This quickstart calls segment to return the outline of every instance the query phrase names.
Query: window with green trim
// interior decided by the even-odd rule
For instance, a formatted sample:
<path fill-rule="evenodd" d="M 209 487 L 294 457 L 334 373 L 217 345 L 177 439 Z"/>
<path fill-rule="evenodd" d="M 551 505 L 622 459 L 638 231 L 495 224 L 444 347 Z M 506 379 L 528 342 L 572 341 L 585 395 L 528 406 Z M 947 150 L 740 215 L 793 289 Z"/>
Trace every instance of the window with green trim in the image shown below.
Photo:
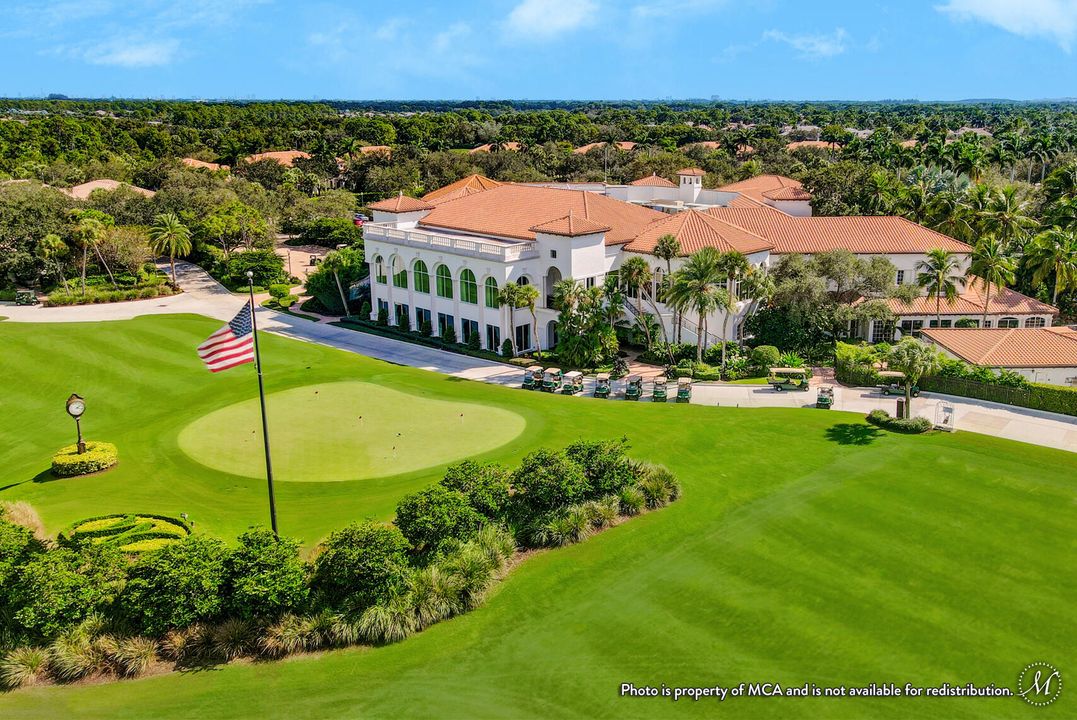
<path fill-rule="evenodd" d="M 406 289 L 408 286 L 407 271 L 406 267 L 401 264 L 399 272 L 395 272 L 393 275 L 393 283 L 394 287 Z M 397 263 L 400 263 L 399 259 L 394 261 L 394 270 Z"/>
<path fill-rule="evenodd" d="M 385 274 L 384 263 L 382 256 L 378 255 L 374 257 L 375 273 L 375 281 L 383 284 L 387 282 L 387 279 Z"/>
<path fill-rule="evenodd" d="M 436 278 L 436 289 L 438 297 L 449 298 L 453 298 L 453 285 L 450 271 L 446 265 L 437 265 L 435 272 Z"/>
<path fill-rule="evenodd" d="M 487 277 L 484 284 L 485 292 L 485 307 L 497 309 L 500 305 L 499 298 L 499 289 L 496 280 L 492 277 Z"/>
<path fill-rule="evenodd" d="M 470 270 L 465 268 L 461 273 L 460 280 L 460 297 L 462 302 L 473 304 L 477 304 L 478 300 L 478 296 L 476 279 L 474 273 Z"/>
<path fill-rule="evenodd" d="M 424 261 L 418 260 L 414 265 L 413 271 L 414 281 L 414 288 L 416 292 L 426 293 L 430 293 L 430 279 L 427 266 Z"/>

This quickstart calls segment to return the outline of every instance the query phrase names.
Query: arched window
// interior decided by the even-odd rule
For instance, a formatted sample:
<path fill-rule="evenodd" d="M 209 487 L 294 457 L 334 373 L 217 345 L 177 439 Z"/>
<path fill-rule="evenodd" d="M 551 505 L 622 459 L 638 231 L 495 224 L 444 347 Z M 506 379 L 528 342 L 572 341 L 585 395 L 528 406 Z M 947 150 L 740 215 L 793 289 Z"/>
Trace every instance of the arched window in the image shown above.
<path fill-rule="evenodd" d="M 1040 317 L 1031 317 L 1026 319 L 1025 324 L 1025 328 L 1041 328 L 1045 327 L 1046 323 L 1044 318 Z"/>
<path fill-rule="evenodd" d="M 484 283 L 485 293 L 485 304 L 487 308 L 492 308 L 496 309 L 500 306 L 499 299 L 499 289 L 496 280 L 492 277 L 487 277 Z"/>
<path fill-rule="evenodd" d="M 407 274 L 407 268 L 399 258 L 393 258 L 393 283 L 394 287 L 406 289 L 408 285 Z"/>
<path fill-rule="evenodd" d="M 375 278 L 376 282 L 384 284 L 387 280 L 385 273 L 384 262 L 381 255 L 376 255 L 374 259 L 375 271 Z"/>
<path fill-rule="evenodd" d="M 998 325 L 999 328 L 1017 328 L 1019 324 L 1017 319 L 1013 317 L 1004 317 L 999 320 Z"/>
<path fill-rule="evenodd" d="M 478 300 L 477 282 L 474 273 L 469 269 L 464 268 L 461 272 L 460 277 L 460 298 L 462 302 L 473 304 L 477 304 Z"/>
<path fill-rule="evenodd" d="M 449 298 L 453 298 L 453 285 L 450 271 L 446 265 L 442 264 L 437 266 L 435 270 L 436 280 L 436 289 L 438 297 Z"/>
<path fill-rule="evenodd" d="M 417 260 L 413 266 L 414 288 L 416 292 L 429 293 L 430 289 L 430 280 L 427 265 L 421 260 Z"/>
<path fill-rule="evenodd" d="M 517 280 L 517 284 L 521 286 L 525 286 L 530 284 L 530 280 L 528 276 L 524 275 Z"/>

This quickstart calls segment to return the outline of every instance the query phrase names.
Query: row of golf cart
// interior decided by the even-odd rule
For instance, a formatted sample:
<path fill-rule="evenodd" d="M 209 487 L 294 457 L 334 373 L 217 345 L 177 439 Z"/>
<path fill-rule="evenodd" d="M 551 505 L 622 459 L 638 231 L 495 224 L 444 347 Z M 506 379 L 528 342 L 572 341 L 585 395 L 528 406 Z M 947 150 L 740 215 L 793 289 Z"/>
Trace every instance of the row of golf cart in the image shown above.
<path fill-rule="evenodd" d="M 807 371 L 802 368 L 770 368 L 767 382 L 776 392 L 793 391 L 808 391 L 810 387 Z M 816 407 L 822 409 L 832 409 L 834 402 L 834 392 L 831 386 L 820 386 L 817 393 Z"/>
<path fill-rule="evenodd" d="M 584 392 L 583 374 L 577 370 L 564 373 L 559 368 L 546 368 L 536 365 L 528 367 L 525 371 L 522 387 L 528 390 L 537 390 L 568 395 L 578 395 Z M 641 375 L 630 375 L 625 379 L 624 398 L 631 401 L 638 401 L 644 396 L 643 379 Z M 598 373 L 593 392 L 594 397 L 602 399 L 609 398 L 613 390 L 612 379 L 609 373 Z M 655 402 L 666 402 L 668 397 L 668 381 L 666 377 L 657 377 L 653 382 L 651 392 L 651 400 Z M 691 397 L 691 378 L 680 378 L 677 382 L 676 402 L 689 402 Z"/>

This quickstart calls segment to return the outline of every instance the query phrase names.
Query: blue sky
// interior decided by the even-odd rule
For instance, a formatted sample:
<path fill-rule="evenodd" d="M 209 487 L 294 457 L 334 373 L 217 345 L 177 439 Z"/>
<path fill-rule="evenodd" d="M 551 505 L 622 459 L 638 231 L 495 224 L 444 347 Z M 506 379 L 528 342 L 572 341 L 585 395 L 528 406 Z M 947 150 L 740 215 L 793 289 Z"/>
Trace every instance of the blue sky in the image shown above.
<path fill-rule="evenodd" d="M 100 97 L 427 99 L 615 99 L 709 97 L 728 99 L 951 99 L 997 97 L 1024 99 L 1077 96 L 1077 0 L 792 1 L 778 0 L 386 0 L 0 0 L 0 59 L 6 71 L 0 78 L 0 96 L 25 96 L 52 93 Z"/>

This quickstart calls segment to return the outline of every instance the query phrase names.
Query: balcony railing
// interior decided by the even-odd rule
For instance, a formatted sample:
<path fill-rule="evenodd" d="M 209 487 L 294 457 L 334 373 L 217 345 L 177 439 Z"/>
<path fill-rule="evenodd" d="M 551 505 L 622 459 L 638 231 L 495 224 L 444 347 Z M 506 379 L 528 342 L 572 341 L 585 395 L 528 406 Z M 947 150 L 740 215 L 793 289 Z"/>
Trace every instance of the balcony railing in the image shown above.
<path fill-rule="evenodd" d="M 390 243 L 412 247 L 444 251 L 450 253 L 494 260 L 506 263 L 540 257 L 536 242 L 524 241 L 508 243 L 481 240 L 440 234 L 417 230 L 403 230 L 384 224 L 367 223 L 364 227 L 364 236 L 371 240 L 383 240 Z"/>

